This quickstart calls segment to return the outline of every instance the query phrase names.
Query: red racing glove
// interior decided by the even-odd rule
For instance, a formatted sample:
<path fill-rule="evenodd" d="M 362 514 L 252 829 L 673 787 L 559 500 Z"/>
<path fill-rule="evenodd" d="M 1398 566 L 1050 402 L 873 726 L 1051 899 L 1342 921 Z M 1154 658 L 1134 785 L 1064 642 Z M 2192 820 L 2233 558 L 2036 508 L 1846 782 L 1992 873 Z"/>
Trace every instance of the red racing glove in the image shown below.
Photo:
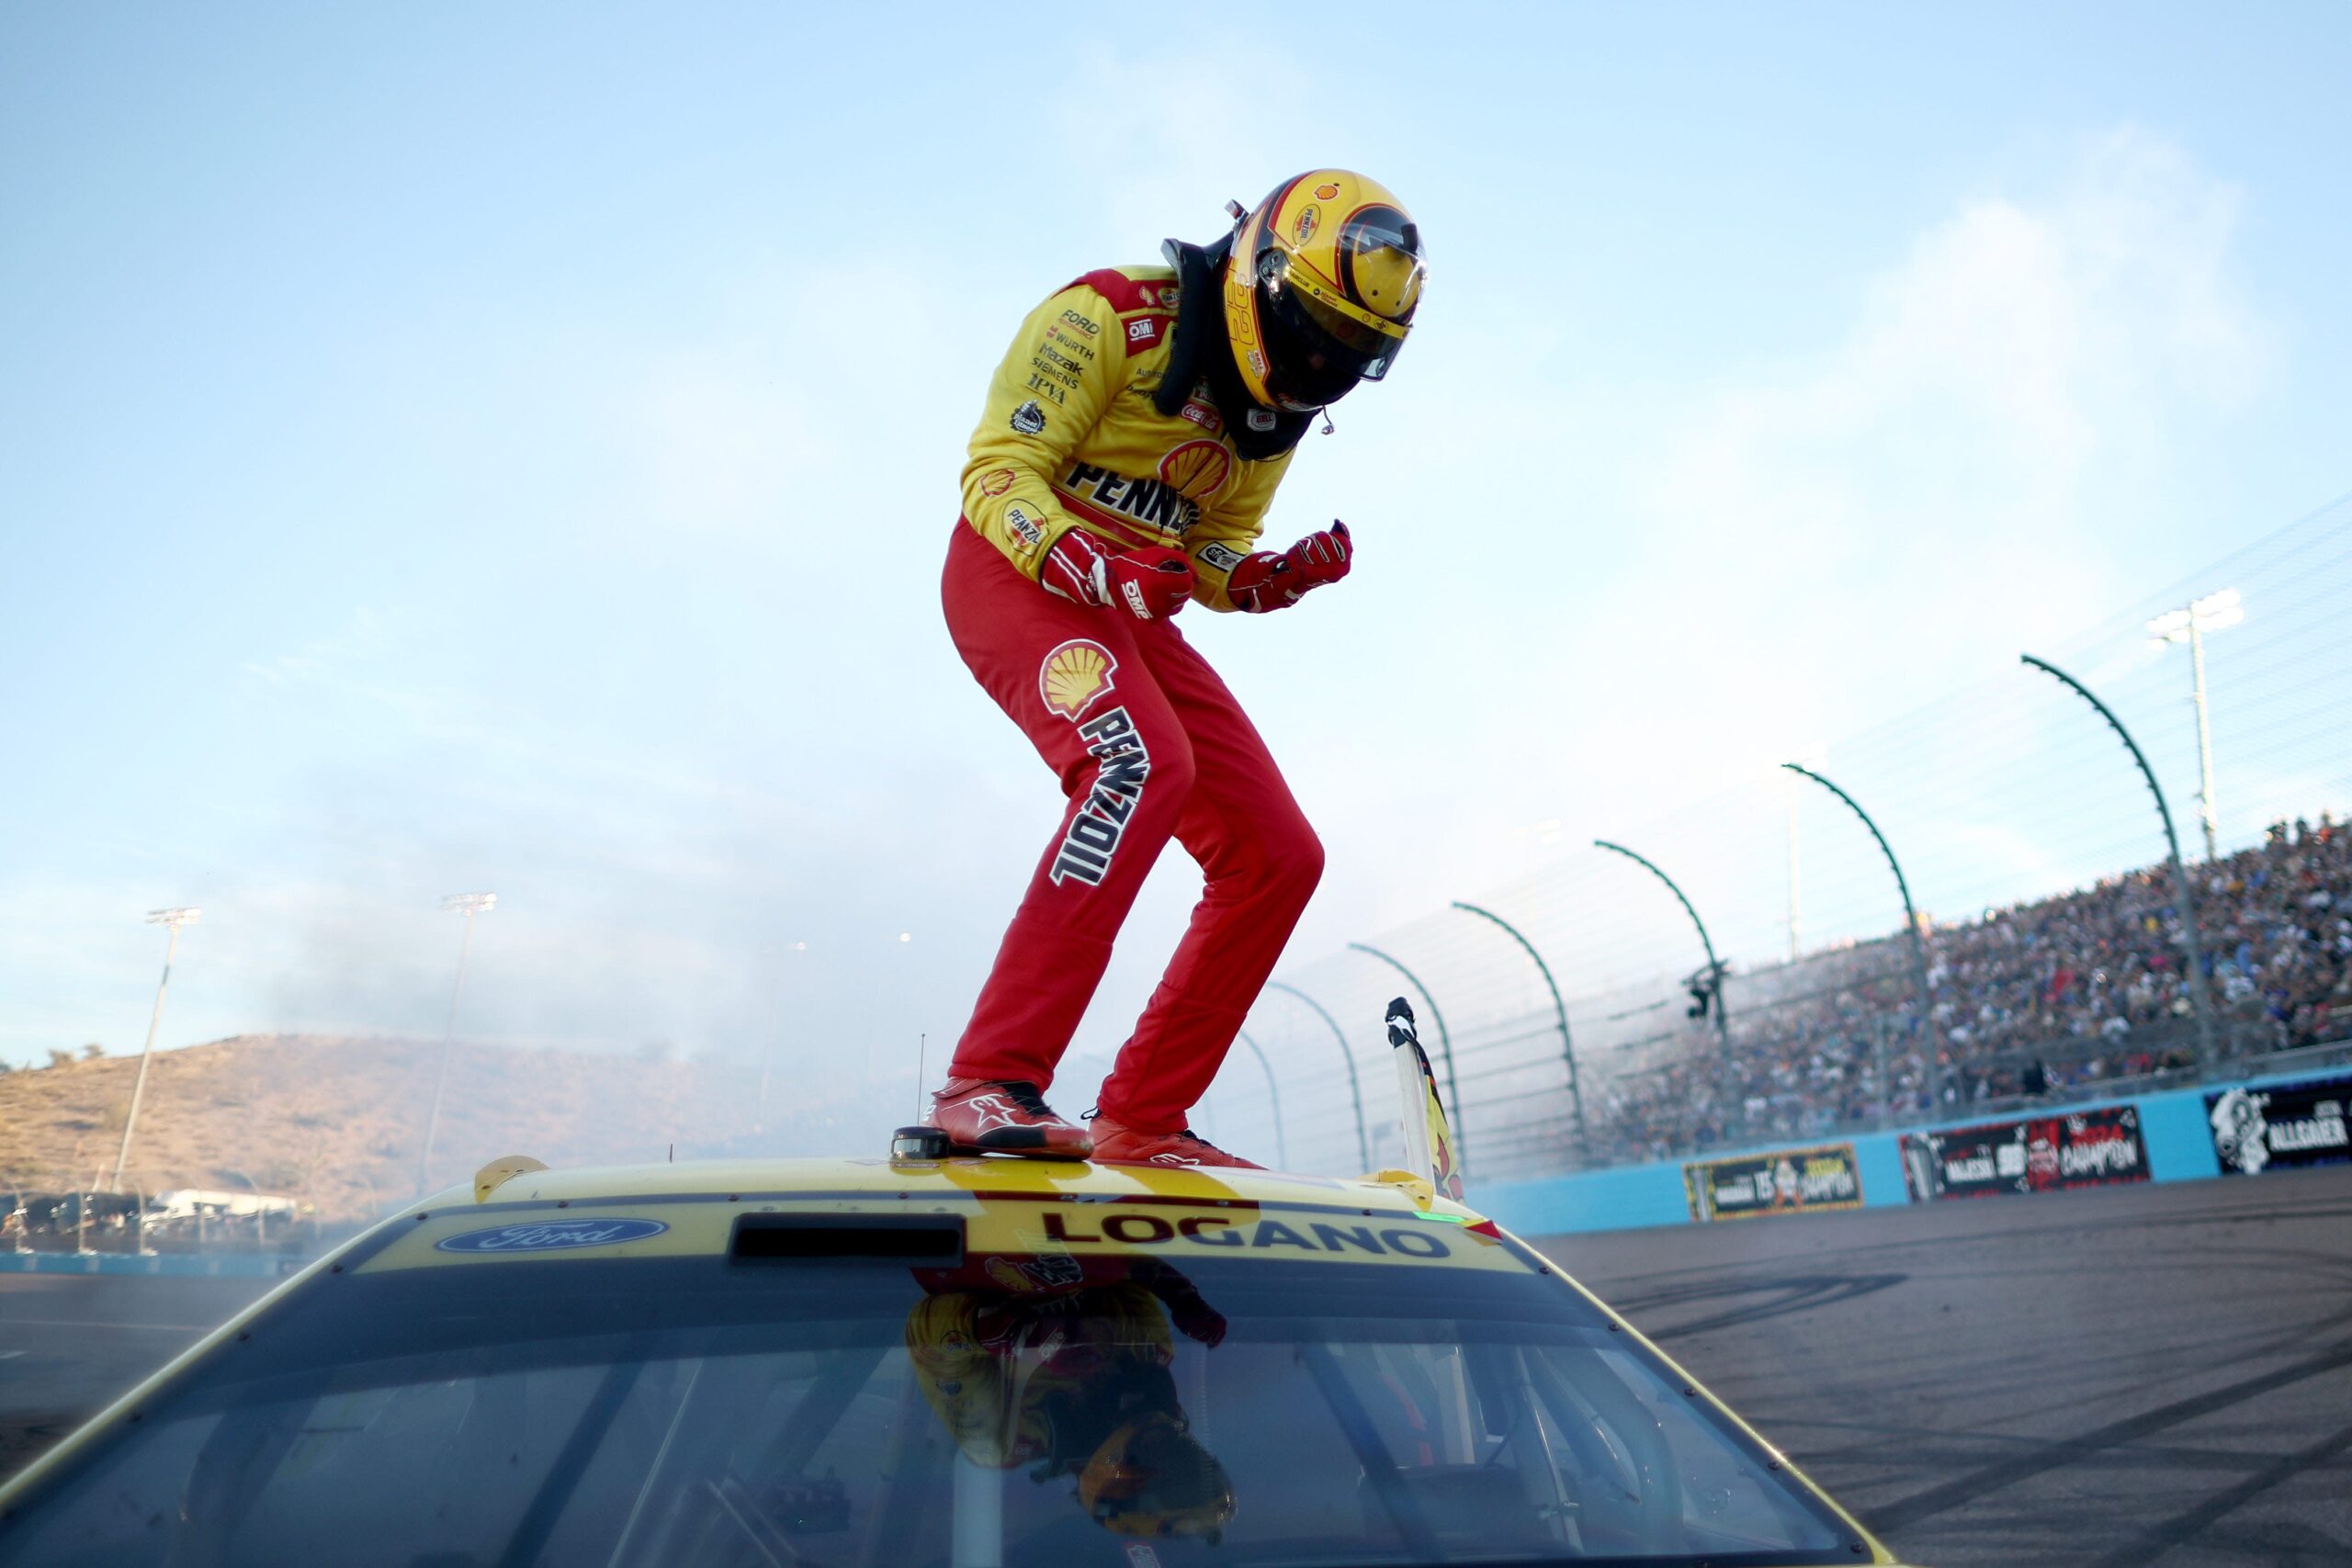
<path fill-rule="evenodd" d="M 1250 613 L 1261 613 L 1295 604 L 1309 590 L 1342 579 L 1350 570 L 1352 553 L 1351 537 L 1344 523 L 1335 522 L 1329 530 L 1313 533 L 1284 552 L 1260 552 L 1245 558 L 1229 574 L 1228 595 L 1238 608 Z"/>
<path fill-rule="evenodd" d="M 1189 598 L 1195 581 L 1193 566 L 1183 551 L 1159 546 L 1114 556 L 1086 530 L 1073 527 L 1061 535 L 1046 551 L 1037 581 L 1048 591 L 1080 604 L 1095 606 L 1116 606 L 1145 621 L 1174 616 Z"/>

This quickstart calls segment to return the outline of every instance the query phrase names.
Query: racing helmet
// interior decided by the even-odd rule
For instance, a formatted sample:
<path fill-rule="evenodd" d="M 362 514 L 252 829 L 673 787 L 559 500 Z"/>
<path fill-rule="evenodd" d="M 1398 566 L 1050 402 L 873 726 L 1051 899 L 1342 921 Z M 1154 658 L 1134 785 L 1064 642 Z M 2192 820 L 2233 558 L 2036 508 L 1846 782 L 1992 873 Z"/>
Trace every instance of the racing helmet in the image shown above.
<path fill-rule="evenodd" d="M 1155 1411 L 1123 1423 L 1101 1444 L 1080 1471 L 1077 1497 L 1091 1519 L 1114 1533 L 1134 1536 L 1198 1535 L 1215 1541 L 1236 1513 L 1232 1483 L 1221 1462 L 1193 1438 L 1179 1416 Z"/>
<path fill-rule="evenodd" d="M 1280 184 L 1253 211 L 1232 209 L 1239 222 L 1222 291 L 1226 320 L 1238 369 L 1250 398 L 1266 407 L 1307 412 L 1334 401 L 1361 380 L 1383 378 L 1407 336 L 1425 280 L 1424 256 L 1418 226 L 1387 187 L 1353 172 L 1321 168 Z"/>

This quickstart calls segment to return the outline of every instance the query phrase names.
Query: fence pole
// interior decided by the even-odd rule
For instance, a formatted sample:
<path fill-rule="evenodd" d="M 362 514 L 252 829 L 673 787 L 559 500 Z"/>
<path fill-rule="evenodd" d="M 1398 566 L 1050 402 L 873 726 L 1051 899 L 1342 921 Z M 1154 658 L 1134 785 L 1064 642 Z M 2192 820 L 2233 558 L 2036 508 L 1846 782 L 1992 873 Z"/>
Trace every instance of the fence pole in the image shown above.
<path fill-rule="evenodd" d="M 1262 1050 L 1246 1032 L 1238 1032 L 1238 1038 L 1259 1060 L 1267 1080 L 1276 1138 L 1278 1165 L 1285 1170 L 1289 1167 L 1278 1086 L 1270 1060 Z"/>
<path fill-rule="evenodd" d="M 2186 931 L 2188 952 L 2189 992 L 2198 1025 L 2200 1064 L 2209 1070 L 2218 1059 L 2206 984 L 2201 942 L 2192 890 L 2182 863 L 2174 822 L 2162 789 L 2142 750 L 2110 708 L 2075 679 L 2047 661 L 2028 654 L 2020 654 L 2020 661 L 2054 678 L 2089 704 L 2122 740 L 2152 794 L 2166 840 L 2171 879 Z"/>
<path fill-rule="evenodd" d="M 1639 853 L 1613 841 L 1594 840 L 1594 847 L 1623 856 L 1643 866 L 1664 884 L 1684 909 L 1700 936 L 1713 986 L 1712 1001 L 1723 1065 L 1738 1117 L 1744 1128 L 1747 1121 L 1744 1086 L 1740 1083 L 1728 1034 L 1728 1015 L 1724 965 L 1718 958 L 1706 928 L 1690 899 L 1666 872 Z"/>
<path fill-rule="evenodd" d="M 1437 1030 L 1441 1054 L 1446 1075 L 1446 1097 L 1451 1103 L 1452 1131 L 1457 1160 L 1465 1169 L 1468 1162 L 1466 1137 L 1449 1034 L 1442 1015 L 1430 992 L 1412 972 L 1394 957 L 1363 942 L 1350 942 L 1349 946 L 1384 962 L 1402 975 L 1427 1007 Z"/>
<path fill-rule="evenodd" d="M 1514 926 L 1488 909 L 1458 900 L 1452 902 L 1452 908 L 1477 916 L 1498 926 L 1523 949 L 1535 965 L 1555 1003 L 1557 1024 L 1562 1036 L 1564 1059 L 1567 1076 L 1567 1085 L 1577 1122 L 1579 1160 L 1588 1164 L 1590 1160 L 1590 1137 L 1567 1014 L 1563 998 L 1550 968 L 1531 942 Z"/>
<path fill-rule="evenodd" d="M 1915 984 L 1919 999 L 1923 1046 L 1931 1063 L 1936 1046 L 1931 994 L 1919 923 L 1904 873 L 1888 842 L 1871 817 L 1849 794 L 1819 773 L 1794 762 L 1784 762 L 1782 767 L 1819 784 L 1844 803 L 1861 821 L 1881 850 L 1896 880 L 1905 912 Z"/>
<path fill-rule="evenodd" d="M 1303 990 L 1283 982 L 1269 980 L 1266 988 L 1282 991 L 1303 1001 L 1312 1009 L 1330 1029 L 1340 1047 L 1346 1066 L 1351 1092 L 1361 1159 L 1366 1173 L 1370 1173 L 1372 1163 L 1359 1075 L 1344 1033 L 1329 1012 Z"/>

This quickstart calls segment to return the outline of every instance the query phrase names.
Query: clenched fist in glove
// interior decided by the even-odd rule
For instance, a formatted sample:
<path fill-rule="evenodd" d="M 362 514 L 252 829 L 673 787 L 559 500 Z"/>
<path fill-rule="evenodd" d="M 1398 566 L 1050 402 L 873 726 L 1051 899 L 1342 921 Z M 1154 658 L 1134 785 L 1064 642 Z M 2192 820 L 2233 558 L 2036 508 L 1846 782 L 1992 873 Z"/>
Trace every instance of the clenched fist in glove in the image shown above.
<path fill-rule="evenodd" d="M 1175 615 L 1190 597 L 1195 580 L 1191 559 L 1181 550 L 1156 546 L 1114 556 L 1085 530 L 1073 527 L 1060 536 L 1047 550 L 1039 573 L 1039 582 L 1050 592 L 1083 604 L 1118 607 L 1145 621 Z"/>
<path fill-rule="evenodd" d="M 1295 604 L 1309 590 L 1343 578 L 1350 569 L 1352 552 L 1351 537 L 1344 523 L 1335 522 L 1329 530 L 1315 532 L 1284 552 L 1260 552 L 1245 558 L 1229 574 L 1228 595 L 1238 609 L 1251 613 L 1261 613 Z"/>

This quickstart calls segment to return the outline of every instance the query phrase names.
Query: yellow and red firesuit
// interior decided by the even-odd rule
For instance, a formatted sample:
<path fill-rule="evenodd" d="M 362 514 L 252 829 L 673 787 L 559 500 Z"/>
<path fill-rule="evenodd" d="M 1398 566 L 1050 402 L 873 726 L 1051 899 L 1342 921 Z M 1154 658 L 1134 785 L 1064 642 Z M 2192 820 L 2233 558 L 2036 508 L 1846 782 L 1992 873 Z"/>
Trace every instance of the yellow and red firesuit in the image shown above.
<path fill-rule="evenodd" d="M 963 517 L 1025 577 L 1036 581 L 1048 547 L 1069 527 L 1084 528 L 1115 552 L 1159 545 L 1184 549 L 1198 573 L 1194 598 L 1218 611 L 1234 608 L 1224 589 L 1231 570 L 1255 547 L 1265 512 L 1295 449 L 1292 446 L 1253 460 L 1244 458 L 1209 388 L 1188 389 L 1173 413 L 1160 412 L 1160 390 L 1173 351 L 1181 288 L 1173 267 L 1140 266 L 1091 272 L 1046 300 L 1025 321 L 993 378 L 963 476 Z"/>
<path fill-rule="evenodd" d="M 1346 530 L 1313 536 L 1330 561 L 1255 551 L 1267 507 L 1315 411 L 1269 387 L 1269 354 L 1233 347 L 1247 333 L 1271 352 L 1331 324 L 1366 347 L 1330 339 L 1330 354 L 1293 355 L 1297 385 L 1327 403 L 1358 378 L 1381 375 L 1405 330 L 1359 299 L 1409 318 L 1419 278 L 1417 234 L 1384 189 L 1358 176 L 1328 170 L 1283 186 L 1230 241 L 1209 250 L 1170 243 L 1170 265 L 1096 270 L 1061 288 L 1031 311 L 993 378 L 970 447 L 942 590 L 951 636 L 974 675 L 1058 774 L 1069 804 L 1008 931 L 950 1066 L 950 1084 L 1047 1085 L 1109 961 L 1113 940 L 1154 860 L 1173 835 L 1203 867 L 1206 886 L 1185 935 L 1102 1089 L 1096 1132 L 1175 1136 L 1215 1074 L 1319 878 L 1324 852 L 1258 734 L 1228 690 L 1168 617 L 1184 592 L 1213 610 L 1272 608 L 1297 598 L 1264 585 L 1332 581 L 1347 570 Z M 1280 254 L 1268 271 L 1311 252 L 1344 276 L 1351 246 L 1370 259 L 1350 292 L 1298 265 L 1279 301 L 1291 315 L 1260 321 L 1250 288 L 1221 299 L 1238 257 Z M 1162 573 L 1120 583 L 1143 560 Z"/>

